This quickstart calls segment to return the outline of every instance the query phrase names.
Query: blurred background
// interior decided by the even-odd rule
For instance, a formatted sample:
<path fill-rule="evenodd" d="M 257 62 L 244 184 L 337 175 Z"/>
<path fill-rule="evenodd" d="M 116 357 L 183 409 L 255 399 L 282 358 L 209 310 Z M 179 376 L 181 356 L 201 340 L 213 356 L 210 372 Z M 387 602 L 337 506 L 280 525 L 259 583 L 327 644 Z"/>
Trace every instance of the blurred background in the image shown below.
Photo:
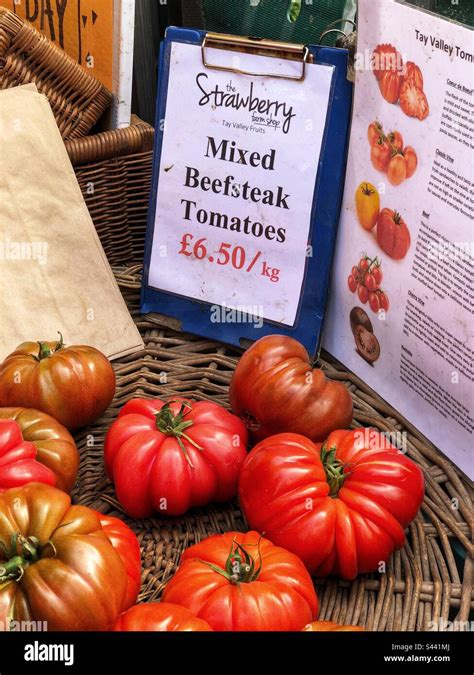
<path fill-rule="evenodd" d="M 155 107 L 157 53 L 160 40 L 169 25 L 186 26 L 220 32 L 254 36 L 293 42 L 317 43 L 322 33 L 329 24 L 340 19 L 355 19 L 357 0 L 163 0 L 137 0 L 135 12 L 135 33 L 133 98 L 132 109 L 144 120 L 153 124 Z M 474 0 L 409 0 L 411 4 L 470 26 L 474 26 Z M 323 39 L 325 44 L 333 44 L 338 35 L 332 34 Z"/>

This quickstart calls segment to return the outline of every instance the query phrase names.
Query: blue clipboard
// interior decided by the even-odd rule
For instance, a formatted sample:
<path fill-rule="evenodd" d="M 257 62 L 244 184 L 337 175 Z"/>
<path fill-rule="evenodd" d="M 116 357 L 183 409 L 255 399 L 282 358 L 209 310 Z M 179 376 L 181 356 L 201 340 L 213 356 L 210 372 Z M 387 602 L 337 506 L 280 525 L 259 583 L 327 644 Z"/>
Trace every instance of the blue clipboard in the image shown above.
<path fill-rule="evenodd" d="M 266 335 L 278 333 L 294 337 L 304 344 L 311 355 L 319 351 L 331 269 L 344 184 L 352 95 L 352 85 L 347 79 L 348 52 L 344 49 L 319 46 L 308 46 L 314 63 L 331 65 L 335 67 L 330 100 L 313 198 L 311 214 L 310 237 L 313 255 L 306 259 L 306 269 L 296 323 L 291 327 L 266 321 L 260 326 L 256 327 L 254 322 L 244 323 L 212 323 L 209 310 L 210 304 L 155 289 L 148 284 L 157 203 L 158 183 L 163 137 L 163 127 L 162 122 L 165 118 L 169 75 L 171 46 L 173 42 L 201 45 L 207 32 L 191 29 L 169 27 L 160 48 L 152 186 L 149 206 L 141 300 L 141 313 L 155 313 L 176 318 L 180 321 L 182 330 L 230 344 L 240 346 Z"/>

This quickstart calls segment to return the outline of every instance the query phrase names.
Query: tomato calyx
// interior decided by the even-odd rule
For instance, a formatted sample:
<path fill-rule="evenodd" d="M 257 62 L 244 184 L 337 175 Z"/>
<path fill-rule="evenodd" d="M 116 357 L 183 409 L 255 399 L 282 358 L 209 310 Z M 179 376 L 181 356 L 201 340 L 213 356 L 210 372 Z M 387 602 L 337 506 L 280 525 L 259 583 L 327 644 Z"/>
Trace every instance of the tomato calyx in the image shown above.
<path fill-rule="evenodd" d="M 155 415 L 156 426 L 159 431 L 165 435 L 175 437 L 177 442 L 189 465 L 193 469 L 195 469 L 188 452 L 183 442 L 183 438 L 190 444 L 199 451 L 204 450 L 184 431 L 195 423 L 191 420 L 185 420 L 186 415 L 192 410 L 192 406 L 186 402 L 181 402 L 181 409 L 175 414 L 170 407 L 175 401 L 168 401 Z"/>
<path fill-rule="evenodd" d="M 48 346 L 46 342 L 38 341 L 39 350 L 38 354 L 35 358 L 39 361 L 43 360 L 42 359 L 50 357 L 53 354 L 61 350 L 65 346 L 62 334 L 58 331 L 59 337 L 60 335 L 60 340 L 56 344 L 54 348 L 52 349 Z"/>
<path fill-rule="evenodd" d="M 397 226 L 398 225 L 399 225 L 401 221 L 402 220 L 401 215 L 399 212 L 395 212 L 393 216 L 393 220 Z"/>
<path fill-rule="evenodd" d="M 20 533 L 14 533 L 11 539 L 11 548 L 10 553 L 2 543 L 0 543 L 0 549 L 8 560 L 0 562 L 0 584 L 10 581 L 20 581 L 27 567 L 36 562 L 41 558 L 45 548 L 50 545 L 54 556 L 56 552 L 53 543 L 47 542 L 43 547 L 37 537 L 32 536 L 26 537 Z"/>
<path fill-rule="evenodd" d="M 375 193 L 375 190 L 370 187 L 368 183 L 364 183 L 360 186 L 362 191 L 365 196 L 370 196 Z M 382 144 L 383 142 L 382 137 L 380 137 L 378 142 L 376 143 Z"/>
<path fill-rule="evenodd" d="M 217 573 L 225 577 L 231 584 L 239 585 L 242 583 L 251 583 L 257 580 L 261 571 L 262 563 L 262 559 L 260 549 L 260 543 L 261 539 L 257 542 L 258 552 L 258 561 L 255 561 L 243 545 L 234 540 L 228 557 L 226 563 L 225 569 L 207 561 L 200 561 L 207 565 Z"/>
<path fill-rule="evenodd" d="M 403 151 L 393 146 L 392 147 L 391 154 L 391 158 L 393 158 L 399 155 L 399 156 L 404 157 L 404 155 Z"/>
<path fill-rule="evenodd" d="M 357 266 L 354 266 L 352 273 L 357 283 L 363 283 L 365 278 L 367 274 L 372 274 L 374 270 L 381 267 L 381 262 L 377 256 L 371 259 L 368 255 L 364 255 L 364 256 L 361 260 Z M 363 261 L 364 266 L 360 265 Z"/>
<path fill-rule="evenodd" d="M 249 431 L 254 432 L 258 431 L 261 425 L 260 424 L 256 417 L 246 410 L 241 413 L 241 418 Z"/>
<path fill-rule="evenodd" d="M 376 267 L 380 267 L 381 266 L 381 262 L 378 257 L 379 256 L 374 256 L 374 258 L 370 258 L 369 256 L 365 256 L 365 259 L 368 261 L 369 265 L 366 271 L 364 272 L 372 273 L 372 272 Z"/>
<path fill-rule="evenodd" d="M 346 465 L 338 459 L 336 457 L 336 447 L 329 448 L 324 444 L 321 449 L 321 460 L 325 471 L 328 484 L 330 488 L 329 497 L 336 498 L 338 493 L 349 473 L 345 471 Z"/>

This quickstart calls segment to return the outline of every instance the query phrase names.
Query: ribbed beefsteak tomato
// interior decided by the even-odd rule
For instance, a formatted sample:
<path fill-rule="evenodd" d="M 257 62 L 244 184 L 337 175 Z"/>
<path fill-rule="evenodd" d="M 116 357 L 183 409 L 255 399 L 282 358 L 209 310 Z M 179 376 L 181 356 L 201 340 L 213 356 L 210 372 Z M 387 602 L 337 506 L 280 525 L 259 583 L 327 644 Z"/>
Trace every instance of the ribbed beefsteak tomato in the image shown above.
<path fill-rule="evenodd" d="M 70 497 L 62 491 L 42 483 L 30 483 L 21 487 L 8 490 L 0 494 L 0 624 L 8 630 L 9 621 L 46 622 L 48 631 L 83 630 L 111 630 L 124 607 L 127 589 L 127 576 L 124 564 L 102 527 L 97 513 L 87 507 L 71 504 Z"/>
<path fill-rule="evenodd" d="M 400 88 L 400 92 L 399 96 L 400 100 L 400 106 L 403 112 L 408 116 L 418 118 L 419 120 L 423 120 L 429 115 L 429 104 L 426 95 L 423 90 L 415 84 L 415 80 L 412 78 L 404 81 Z"/>
<path fill-rule="evenodd" d="M 151 400 L 138 398 L 130 400 L 122 409 L 106 435 L 104 450 L 106 469 L 115 486 L 117 496 L 127 513 L 136 518 L 148 517 L 157 511 L 167 515 L 180 515 L 192 507 L 201 506 L 213 501 L 227 501 L 236 495 L 239 471 L 246 456 L 247 434 L 245 426 L 240 419 L 215 403 L 202 401 L 198 402 L 177 398 L 167 403 L 158 399 Z"/>
<path fill-rule="evenodd" d="M 372 68 L 377 80 L 381 79 L 385 72 L 398 71 L 402 65 L 402 60 L 401 56 L 393 45 L 384 43 L 376 46 L 372 54 Z"/>
<path fill-rule="evenodd" d="M 409 61 L 405 65 L 403 71 L 403 77 L 404 81 L 410 81 L 417 87 L 423 91 L 423 77 L 420 67 L 413 62 Z"/>
<path fill-rule="evenodd" d="M 123 521 L 116 517 L 96 512 L 98 516 L 103 529 L 111 542 L 115 550 L 119 555 L 124 565 L 127 576 L 127 586 L 125 598 L 122 608 L 126 610 L 132 606 L 136 602 L 141 586 L 141 558 L 140 545 L 136 536 L 132 530 Z"/>
<path fill-rule="evenodd" d="M 321 369 L 311 368 L 306 349 L 295 339 L 279 335 L 270 335 L 257 340 L 243 355 L 238 363 L 230 385 L 230 400 L 233 411 L 243 418 L 255 439 L 262 439 L 280 432 L 300 433 L 316 441 L 323 440 L 332 430 L 350 425 L 353 410 L 352 401 L 349 391 L 342 383 L 328 380 Z"/>
<path fill-rule="evenodd" d="M 184 605 L 198 617 L 203 619 L 216 631 L 300 631 L 304 625 L 317 618 L 318 602 L 312 581 L 302 562 L 294 554 L 275 546 L 255 532 L 240 533 L 230 532 L 223 535 L 215 535 L 185 550 L 178 570 L 164 590 L 163 601 Z"/>
<path fill-rule="evenodd" d="M 405 544 L 404 528 L 413 520 L 423 500 L 424 480 L 420 468 L 404 454 L 392 446 L 380 432 L 370 429 L 352 430 L 338 430 L 330 434 L 324 444 L 315 444 L 305 437 L 294 434 L 280 434 L 262 441 L 249 454 L 242 468 L 239 484 L 240 501 L 249 525 L 267 536 L 276 544 L 291 550 L 302 559 L 310 572 L 320 577 L 333 574 L 352 580 L 359 574 L 376 570 L 381 562 L 386 561 L 394 550 Z"/>
<path fill-rule="evenodd" d="M 57 342 L 24 342 L 0 364 L 0 406 L 21 406 L 38 409 L 52 416 L 71 431 L 90 424 L 104 412 L 111 402 L 115 392 L 115 374 L 109 361 L 101 352 L 92 347 L 83 345 L 66 347 L 61 336 Z"/>
<path fill-rule="evenodd" d="M 398 101 L 402 79 L 398 72 L 392 71 L 385 71 L 379 81 L 379 89 L 384 99 L 390 103 L 395 103 Z"/>
<path fill-rule="evenodd" d="M 79 463 L 79 454 L 73 438 L 66 428 L 49 415 L 38 410 L 18 407 L 0 408 L 0 427 L 3 420 L 17 424 L 24 442 L 20 454 L 17 458 L 19 462 L 10 454 L 10 463 L 5 453 L 0 461 L 0 489 L 17 486 L 33 481 L 48 483 L 66 492 L 70 492 L 76 481 Z M 42 466 L 42 471 L 38 472 L 37 462 Z M 33 467 L 35 461 L 35 471 L 30 471 Z M 34 446 L 34 454 L 30 444 Z M 8 483 L 4 481 L 8 475 Z"/>
<path fill-rule="evenodd" d="M 398 212 L 388 208 L 383 208 L 378 217 L 376 234 L 378 243 L 384 252 L 392 258 L 398 260 L 403 259 L 406 255 L 410 247 L 411 239 L 409 230 L 404 220 Z"/>
<path fill-rule="evenodd" d="M 51 470 L 40 463 L 36 458 L 37 452 L 35 446 L 30 442 L 24 441 L 18 424 L 12 420 L 0 420 L 0 492 L 10 488 L 19 486 L 31 482 L 40 482 L 54 486 L 56 481 L 55 475 Z"/>
<path fill-rule="evenodd" d="M 192 612 L 185 608 L 176 604 L 161 602 L 137 605 L 132 607 L 127 611 L 121 614 L 115 626 L 115 631 L 173 632 L 196 632 L 213 631 L 207 622 L 196 617 Z"/>

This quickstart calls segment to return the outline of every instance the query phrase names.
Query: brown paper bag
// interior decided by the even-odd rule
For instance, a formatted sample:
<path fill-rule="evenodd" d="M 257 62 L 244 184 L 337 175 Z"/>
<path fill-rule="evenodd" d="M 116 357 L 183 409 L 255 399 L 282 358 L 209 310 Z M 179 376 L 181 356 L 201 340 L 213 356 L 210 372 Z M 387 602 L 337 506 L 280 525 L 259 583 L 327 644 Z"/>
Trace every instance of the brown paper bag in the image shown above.
<path fill-rule="evenodd" d="M 122 298 L 89 214 L 47 99 L 38 93 L 33 85 L 0 91 L 0 359 L 4 357 L 24 340 L 55 340 L 60 330 L 67 344 L 89 344 L 99 349 L 112 359 L 143 349 L 143 342 Z"/>

